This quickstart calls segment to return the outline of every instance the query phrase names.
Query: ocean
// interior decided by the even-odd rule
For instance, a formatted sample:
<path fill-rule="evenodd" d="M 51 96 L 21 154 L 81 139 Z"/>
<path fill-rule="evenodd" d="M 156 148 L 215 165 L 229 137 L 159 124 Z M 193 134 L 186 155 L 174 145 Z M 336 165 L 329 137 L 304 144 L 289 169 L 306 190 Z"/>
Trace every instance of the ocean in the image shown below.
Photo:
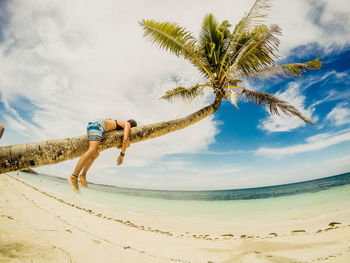
<path fill-rule="evenodd" d="M 343 174 L 315 180 L 297 183 L 265 187 L 233 190 L 193 191 L 174 191 L 148 190 L 124 188 L 89 183 L 89 189 L 81 188 L 82 194 L 76 194 L 68 184 L 66 179 L 40 174 L 36 175 L 22 172 L 9 173 L 14 177 L 39 189 L 60 198 L 74 200 L 103 209 L 109 212 L 143 216 L 148 215 L 166 218 L 171 217 L 201 217 L 211 219 L 253 221 L 257 214 L 262 221 L 266 216 L 266 221 L 271 215 L 282 219 L 293 218 L 316 217 L 330 211 L 335 212 L 350 203 L 350 173 Z"/>
<path fill-rule="evenodd" d="M 90 184 L 90 189 L 94 189 L 94 190 L 135 196 L 156 198 L 172 200 L 200 200 L 204 201 L 223 200 L 244 200 L 268 198 L 292 195 L 317 192 L 329 189 L 335 187 L 350 184 L 350 173 L 343 174 L 325 178 L 307 181 L 303 182 L 271 186 L 255 188 L 224 190 L 190 191 L 151 190 L 124 188 L 94 184 Z"/>
<path fill-rule="evenodd" d="M 89 190 L 100 192 L 123 195 L 171 200 L 190 200 L 207 201 L 240 200 L 246 200 L 270 198 L 318 192 L 333 188 L 350 184 L 350 172 L 338 175 L 324 178 L 301 182 L 280 185 L 252 188 L 225 190 L 182 191 L 166 190 L 151 190 L 145 189 L 125 188 L 113 186 L 89 183 Z M 66 184 L 66 180 L 67 179 L 40 174 L 36 175 L 22 172 L 12 173 L 14 175 L 18 174 L 22 178 L 36 183 L 43 182 L 59 185 Z"/>

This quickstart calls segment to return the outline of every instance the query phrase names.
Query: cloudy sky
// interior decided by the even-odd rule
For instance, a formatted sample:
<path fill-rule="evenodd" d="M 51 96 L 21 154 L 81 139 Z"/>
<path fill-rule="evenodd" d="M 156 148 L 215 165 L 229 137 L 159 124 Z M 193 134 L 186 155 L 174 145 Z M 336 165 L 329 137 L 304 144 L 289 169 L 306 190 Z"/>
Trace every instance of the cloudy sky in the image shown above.
<path fill-rule="evenodd" d="M 203 16 L 210 12 L 222 21 L 226 19 L 235 25 L 255 1 L 222 0 L 216 1 L 214 6 L 212 0 L 142 1 L 39 0 L 0 0 L 0 121 L 6 129 L 0 145 L 14 144 L 77 136 L 85 133 L 87 122 L 92 119 L 106 117 L 125 120 L 133 117 L 141 125 L 181 117 L 211 103 L 213 98 L 209 91 L 190 104 L 181 102 L 171 103 L 158 99 L 168 90 L 180 85 L 185 86 L 202 82 L 201 76 L 189 63 L 153 46 L 143 39 L 138 20 L 150 18 L 162 21 L 176 21 L 198 36 Z M 188 128 L 162 137 L 133 145 L 128 150 L 122 167 L 116 167 L 116 160 L 119 153 L 118 149 L 110 149 L 102 153 L 89 172 L 88 181 L 127 187 L 162 189 L 227 189 L 280 184 L 330 176 L 350 171 L 350 6 L 347 0 L 275 0 L 267 22 L 280 25 L 283 31 L 281 39 L 279 64 L 311 60 L 319 56 L 324 64 L 320 71 L 307 72 L 302 79 L 274 80 L 244 83 L 246 87 L 271 93 L 291 103 L 317 124 L 310 126 L 293 117 L 271 117 L 265 108 L 241 101 L 237 110 L 226 100 L 215 114 Z M 76 163 L 78 159 L 36 169 L 40 172 L 65 178 L 70 175 Z"/>

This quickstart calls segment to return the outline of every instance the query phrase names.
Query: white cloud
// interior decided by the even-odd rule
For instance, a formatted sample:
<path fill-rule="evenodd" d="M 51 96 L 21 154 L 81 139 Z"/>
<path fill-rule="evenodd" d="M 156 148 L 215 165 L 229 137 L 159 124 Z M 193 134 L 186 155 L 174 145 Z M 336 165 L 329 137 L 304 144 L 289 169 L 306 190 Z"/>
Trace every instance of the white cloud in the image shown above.
<path fill-rule="evenodd" d="M 350 168 L 350 155 L 346 155 L 342 156 L 338 156 L 334 157 L 318 162 L 310 162 L 300 163 L 278 171 L 274 171 L 276 182 L 275 180 L 275 184 L 297 182 L 316 179 L 330 176 L 337 175 L 349 172 Z"/>
<path fill-rule="evenodd" d="M 210 103 L 211 98 L 203 95 L 190 105 L 183 103 L 170 104 L 159 99 L 167 89 L 174 88 L 178 85 L 191 85 L 202 81 L 198 72 L 188 63 L 152 46 L 143 39 L 142 31 L 137 22 L 140 18 L 157 17 L 159 13 L 141 2 L 134 2 L 139 8 L 130 8 L 134 3 L 106 1 L 100 3 L 92 2 L 88 5 L 83 1 L 75 1 L 73 5 L 68 1 L 51 1 L 50 3 L 17 1 L 9 3 L 10 21 L 5 30 L 5 40 L 0 47 L 1 68 L 0 77 L 3 98 L 10 102 L 20 94 L 40 106 L 41 110 L 34 112 L 33 121 L 38 126 L 31 126 L 27 134 L 31 141 L 75 136 L 85 134 L 87 121 L 95 118 L 108 117 L 122 119 L 134 118 L 142 125 L 181 117 Z M 167 154 L 183 152 L 195 152 L 205 148 L 212 142 L 217 131 L 213 118 L 208 118 L 194 126 L 161 138 L 135 145 L 128 152 L 128 165 L 141 165 Z M 157 9 L 163 14 L 161 18 L 187 21 L 192 20 L 193 16 L 174 17 L 174 13 L 168 7 L 176 4 L 168 2 L 169 6 Z M 115 158 L 115 152 L 109 152 L 101 157 L 104 164 Z M 27 126 L 15 111 L 11 111 L 11 120 L 24 124 L 23 129 Z"/>
<path fill-rule="evenodd" d="M 282 114 L 281 116 L 271 115 L 267 118 L 261 121 L 259 128 L 266 130 L 270 132 L 274 132 L 289 131 L 306 125 L 304 121 L 299 118 L 295 116 L 287 116 Z M 309 107 L 310 108 L 305 108 L 305 96 L 301 95 L 300 90 L 300 84 L 297 82 L 290 82 L 288 88 L 283 92 L 279 92 L 275 94 L 275 96 L 287 102 L 292 105 L 303 115 L 307 118 L 312 119 L 314 122 L 316 118 L 312 118 L 313 108 Z"/>
<path fill-rule="evenodd" d="M 350 123 L 350 109 L 346 107 L 343 107 L 346 105 L 342 103 L 337 105 L 332 109 L 332 111 L 327 115 L 327 119 L 331 121 L 335 126 L 342 126 L 342 125 Z"/>
<path fill-rule="evenodd" d="M 260 176 L 257 174 L 251 174 L 251 181 L 249 187 L 254 186 L 262 186 L 275 185 L 298 182 L 309 180 L 317 179 L 325 177 L 337 175 L 349 172 L 350 168 L 350 154 L 340 156 L 333 156 L 331 157 L 327 156 L 323 158 L 317 162 L 314 162 L 308 159 L 301 162 L 284 164 L 282 167 L 271 166 L 271 169 L 260 169 Z M 250 183 L 244 182 L 248 185 Z"/>
<path fill-rule="evenodd" d="M 350 140 L 350 133 L 348 129 L 343 131 L 335 134 L 329 133 L 325 133 L 312 136 L 308 138 L 306 143 L 291 146 L 276 148 L 263 147 L 258 149 L 256 152 L 257 155 L 260 155 L 276 157 L 281 157 L 287 155 L 292 155 L 300 153 L 310 152 L 320 150 L 331 146 L 337 144 L 348 141 Z"/>
<path fill-rule="evenodd" d="M 226 166 L 220 167 L 194 167 L 194 164 L 190 161 L 174 161 L 169 162 L 161 162 L 153 169 L 144 169 L 140 172 L 132 175 L 134 179 L 131 181 L 129 177 L 122 174 L 123 173 L 117 174 L 112 178 L 106 176 L 102 179 L 99 174 L 98 182 L 106 183 L 124 187 L 139 187 L 151 189 L 186 190 L 224 189 L 244 187 L 244 180 L 242 180 L 242 175 L 244 175 L 244 169 L 241 167 Z M 91 178 L 93 181 L 95 178 Z"/>
<path fill-rule="evenodd" d="M 341 73 L 336 73 L 336 78 L 341 80 L 345 78 L 349 78 L 349 74 L 346 72 L 339 72 Z"/>
<path fill-rule="evenodd" d="M 313 47 L 311 43 L 317 43 L 326 50 L 331 51 L 334 45 L 343 46 L 349 43 L 349 38 L 344 37 L 350 35 L 350 10 L 348 0 L 337 0 L 333 1 L 321 0 L 294 0 L 292 1 L 273 1 L 273 6 L 272 13 L 269 20 L 272 23 L 277 23 L 282 29 L 283 34 L 281 41 L 280 49 L 283 56 L 288 55 L 292 49 L 301 45 L 305 47 L 304 52 L 299 50 L 299 54 L 291 54 L 302 57 L 305 52 L 311 52 L 307 49 Z"/>
<path fill-rule="evenodd" d="M 19 122 L 9 116 L 5 116 L 5 119 L 7 123 L 9 126 L 10 127 L 14 130 L 18 131 L 19 132 L 24 132 L 28 130 L 28 128 Z"/>

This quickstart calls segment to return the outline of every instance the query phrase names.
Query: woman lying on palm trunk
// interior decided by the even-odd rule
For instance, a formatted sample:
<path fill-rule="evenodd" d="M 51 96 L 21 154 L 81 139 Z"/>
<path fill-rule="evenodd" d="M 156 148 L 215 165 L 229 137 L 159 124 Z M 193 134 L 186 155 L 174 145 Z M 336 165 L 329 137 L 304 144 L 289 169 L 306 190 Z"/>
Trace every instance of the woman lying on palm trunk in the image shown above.
<path fill-rule="evenodd" d="M 88 186 L 86 180 L 86 174 L 88 170 L 99 155 L 98 148 L 100 144 L 104 137 L 105 132 L 116 130 L 120 130 L 124 129 L 124 137 L 123 142 L 121 147 L 121 152 L 117 160 L 117 165 L 121 165 L 123 163 L 123 159 L 125 155 L 126 148 L 130 146 L 129 136 L 131 127 L 136 127 L 137 125 L 136 121 L 131 119 L 127 121 L 105 119 L 95 120 L 88 123 L 87 130 L 89 142 L 89 147 L 87 151 L 81 156 L 78 162 L 72 175 L 68 179 L 68 180 L 74 191 L 80 193 L 79 189 L 78 180 L 78 176 L 82 186 L 87 188 Z"/>

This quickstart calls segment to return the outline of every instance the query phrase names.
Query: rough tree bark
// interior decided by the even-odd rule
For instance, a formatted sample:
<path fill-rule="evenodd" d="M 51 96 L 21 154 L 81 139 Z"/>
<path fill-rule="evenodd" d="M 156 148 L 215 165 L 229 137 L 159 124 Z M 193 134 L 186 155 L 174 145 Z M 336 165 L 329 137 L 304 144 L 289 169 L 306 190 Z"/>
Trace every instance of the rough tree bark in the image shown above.
<path fill-rule="evenodd" d="M 88 148 L 88 137 L 85 135 L 77 137 L 23 144 L 0 147 L 0 174 L 7 172 L 31 168 L 47 165 L 54 164 L 81 156 Z M 132 128 L 129 137 L 131 143 L 134 143 L 158 137 L 174 131 L 182 129 L 199 121 L 215 112 L 221 104 L 222 96 L 218 95 L 215 99 L 214 103 L 199 110 L 185 117 L 179 119 L 136 127 Z M 106 133 L 105 139 L 100 145 L 99 151 L 102 151 L 112 147 L 116 147 L 121 145 L 123 137 L 123 131 L 114 131 Z"/>

